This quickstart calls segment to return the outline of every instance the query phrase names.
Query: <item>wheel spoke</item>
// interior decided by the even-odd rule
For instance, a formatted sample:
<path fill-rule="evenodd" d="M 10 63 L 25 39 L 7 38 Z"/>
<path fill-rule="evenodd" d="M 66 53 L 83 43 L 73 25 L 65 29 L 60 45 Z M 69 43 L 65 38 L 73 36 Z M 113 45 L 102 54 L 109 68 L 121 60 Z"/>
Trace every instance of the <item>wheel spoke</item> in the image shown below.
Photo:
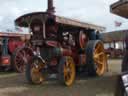
<path fill-rule="evenodd" d="M 95 52 L 96 54 L 99 49 L 100 47 L 100 44 L 98 44 L 95 50 Z"/>
<path fill-rule="evenodd" d="M 64 75 L 66 76 L 68 72 L 67 73 L 67 68 L 64 68 Z"/>
<path fill-rule="evenodd" d="M 104 52 L 100 52 L 102 53 L 95 54 L 94 57 L 94 58 L 98 58 L 102 55 L 104 55 Z"/>
<path fill-rule="evenodd" d="M 64 78 L 66 82 L 67 80 L 68 82 L 68 76 L 66 74 Z"/>
<path fill-rule="evenodd" d="M 68 71 L 67 78 L 68 76 L 68 80 L 70 80 L 71 76 L 71 75 Z"/>
<path fill-rule="evenodd" d="M 68 66 L 71 70 L 72 66 L 70 60 Z"/>
<path fill-rule="evenodd" d="M 97 65 L 103 65 L 103 62 L 102 62 L 98 60 L 98 61 L 95 62 L 99 64 Z"/>
<path fill-rule="evenodd" d="M 94 58 L 95 63 L 96 62 L 99 61 L 99 58 Z"/>
<path fill-rule="evenodd" d="M 70 73 L 68 71 L 66 75 L 65 74 L 65 79 L 66 81 L 70 80 Z"/>
<path fill-rule="evenodd" d="M 16 55 L 19 57 L 22 58 L 24 57 L 23 54 L 20 53 Z"/>
<path fill-rule="evenodd" d="M 24 49 L 20 52 L 22 52 L 23 56 L 25 56 L 25 52 L 26 53 Z"/>

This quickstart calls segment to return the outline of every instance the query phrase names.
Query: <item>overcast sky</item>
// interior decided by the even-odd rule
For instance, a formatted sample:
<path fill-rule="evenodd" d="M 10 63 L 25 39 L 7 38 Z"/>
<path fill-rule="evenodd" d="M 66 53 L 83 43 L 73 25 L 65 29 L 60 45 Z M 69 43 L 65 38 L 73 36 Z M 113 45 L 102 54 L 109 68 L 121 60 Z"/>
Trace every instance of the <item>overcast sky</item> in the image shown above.
<path fill-rule="evenodd" d="M 128 24 L 128 20 L 125 19 L 110 13 L 110 9 L 109 6 L 113 3 L 119 0 L 54 0 L 54 4 L 56 8 L 56 14 L 58 15 L 67 17 L 90 23 L 97 24 L 106 27 L 107 30 L 105 31 L 109 32 L 114 30 L 127 29 Z M 21 15 L 25 14 L 26 13 L 38 11 L 45 11 L 47 8 L 47 0 L 0 0 L 1 4 L 0 9 L 0 30 L 4 31 L 7 29 L 13 29 L 14 27 L 14 20 Z M 115 27 L 114 21 L 122 22 L 122 25 L 119 27 Z"/>

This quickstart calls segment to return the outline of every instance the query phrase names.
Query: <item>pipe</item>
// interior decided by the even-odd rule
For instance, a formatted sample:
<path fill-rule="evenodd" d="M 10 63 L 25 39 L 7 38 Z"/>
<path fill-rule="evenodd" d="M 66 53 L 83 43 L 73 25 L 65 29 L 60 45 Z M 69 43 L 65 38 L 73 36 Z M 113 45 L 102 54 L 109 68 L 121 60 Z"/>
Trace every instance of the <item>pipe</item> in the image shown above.
<path fill-rule="evenodd" d="M 55 8 L 53 4 L 53 0 L 48 0 L 48 7 L 47 12 L 50 14 L 54 14 L 55 12 Z"/>

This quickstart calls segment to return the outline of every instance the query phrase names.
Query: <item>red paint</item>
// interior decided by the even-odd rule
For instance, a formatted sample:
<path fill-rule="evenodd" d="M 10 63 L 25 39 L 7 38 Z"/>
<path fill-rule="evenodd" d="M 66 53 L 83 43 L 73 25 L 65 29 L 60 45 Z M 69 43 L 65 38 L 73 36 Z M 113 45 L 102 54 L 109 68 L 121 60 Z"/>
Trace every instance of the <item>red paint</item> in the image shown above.
<path fill-rule="evenodd" d="M 21 41 L 11 40 L 9 40 L 8 45 L 9 50 L 12 54 L 14 52 L 16 48 L 23 46 L 25 44 Z"/>
<path fill-rule="evenodd" d="M 48 46 L 57 47 L 58 47 L 58 42 L 54 41 L 46 41 L 46 43 Z"/>
<path fill-rule="evenodd" d="M 85 49 L 85 47 L 88 41 L 88 38 L 85 33 L 81 32 L 80 31 L 79 39 L 80 47 L 84 49 Z"/>
<path fill-rule="evenodd" d="M 8 56 L 2 56 L 2 65 L 10 65 L 10 57 Z"/>
<path fill-rule="evenodd" d="M 62 55 L 65 56 L 72 56 L 72 50 L 68 49 L 61 48 Z"/>
<path fill-rule="evenodd" d="M 57 62 L 58 64 L 57 58 L 53 58 L 51 61 L 51 64 L 49 64 L 53 66 L 57 65 Z"/>

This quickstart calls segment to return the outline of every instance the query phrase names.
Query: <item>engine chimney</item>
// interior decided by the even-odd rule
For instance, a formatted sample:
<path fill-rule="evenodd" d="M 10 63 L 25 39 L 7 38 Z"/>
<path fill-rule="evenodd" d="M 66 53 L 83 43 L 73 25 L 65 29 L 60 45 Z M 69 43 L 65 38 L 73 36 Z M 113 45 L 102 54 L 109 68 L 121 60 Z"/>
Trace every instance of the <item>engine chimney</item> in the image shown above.
<path fill-rule="evenodd" d="M 53 0 L 48 0 L 48 7 L 47 12 L 50 14 L 54 14 L 55 12 L 55 7 L 53 5 Z"/>

